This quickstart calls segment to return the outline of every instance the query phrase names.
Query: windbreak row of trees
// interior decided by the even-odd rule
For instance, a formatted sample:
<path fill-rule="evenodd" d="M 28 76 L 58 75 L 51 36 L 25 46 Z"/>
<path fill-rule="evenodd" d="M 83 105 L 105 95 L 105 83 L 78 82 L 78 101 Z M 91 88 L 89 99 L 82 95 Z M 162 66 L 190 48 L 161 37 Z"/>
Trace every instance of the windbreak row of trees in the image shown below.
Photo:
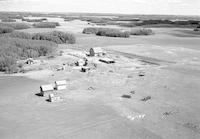
<path fill-rule="evenodd" d="M 153 29 L 143 28 L 138 28 L 132 29 L 129 31 L 123 31 L 119 29 L 105 28 L 89 27 L 88 28 L 84 28 L 83 32 L 81 33 L 86 34 L 95 34 L 99 36 L 115 37 L 120 37 L 127 38 L 131 36 L 129 35 L 151 35 L 155 33 L 151 30 Z"/>

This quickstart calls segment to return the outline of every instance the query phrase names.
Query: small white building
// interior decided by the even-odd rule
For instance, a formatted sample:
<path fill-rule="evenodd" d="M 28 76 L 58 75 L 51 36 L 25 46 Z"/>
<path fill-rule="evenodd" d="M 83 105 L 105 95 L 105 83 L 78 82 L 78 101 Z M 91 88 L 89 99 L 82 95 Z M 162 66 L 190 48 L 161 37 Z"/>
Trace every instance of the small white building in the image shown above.
<path fill-rule="evenodd" d="M 62 99 L 60 98 L 62 97 L 56 96 L 53 94 L 49 94 L 49 102 L 58 102 L 64 100 Z"/>
<path fill-rule="evenodd" d="M 101 56 L 105 54 L 101 47 L 92 47 L 94 48 L 90 48 L 90 56 Z"/>
<path fill-rule="evenodd" d="M 66 80 L 63 80 L 59 81 L 55 81 L 55 89 L 58 90 L 63 90 L 67 88 L 67 81 Z"/>
<path fill-rule="evenodd" d="M 44 96 L 46 92 L 50 92 L 54 91 L 54 87 L 50 84 L 46 85 L 41 85 L 40 88 L 40 92 L 41 96 Z"/>

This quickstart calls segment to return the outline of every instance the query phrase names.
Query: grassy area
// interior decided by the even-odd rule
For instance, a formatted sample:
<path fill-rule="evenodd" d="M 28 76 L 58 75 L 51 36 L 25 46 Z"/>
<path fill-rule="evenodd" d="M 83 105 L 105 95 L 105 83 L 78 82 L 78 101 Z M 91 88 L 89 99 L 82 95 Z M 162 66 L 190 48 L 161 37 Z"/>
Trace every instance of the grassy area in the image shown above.
<path fill-rule="evenodd" d="M 0 23 L 0 27 L 8 27 L 12 28 L 16 30 L 27 29 L 31 27 L 27 24 L 23 23 Z"/>
<path fill-rule="evenodd" d="M 56 48 L 57 45 L 55 43 L 47 41 L 32 40 L 15 38 L 5 37 L 0 37 L 0 71 L 2 71 L 8 73 L 12 73 L 19 72 L 22 65 L 18 65 L 17 62 L 17 60 L 29 58 L 34 58 L 42 56 L 46 56 L 54 52 Z"/>

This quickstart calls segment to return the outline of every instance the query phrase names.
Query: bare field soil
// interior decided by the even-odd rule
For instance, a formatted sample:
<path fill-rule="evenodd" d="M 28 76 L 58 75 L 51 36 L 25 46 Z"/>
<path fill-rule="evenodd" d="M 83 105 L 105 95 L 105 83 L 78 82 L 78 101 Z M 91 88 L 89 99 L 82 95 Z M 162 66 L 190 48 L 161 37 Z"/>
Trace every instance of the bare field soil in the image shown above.
<path fill-rule="evenodd" d="M 156 35 L 146 36 L 133 36 L 129 38 L 120 38 L 100 37 L 93 35 L 80 34 L 80 30 L 85 26 L 78 23 L 69 24 L 71 30 L 62 26 L 56 29 L 61 29 L 75 33 L 77 40 L 77 44 L 67 45 L 63 44 L 58 46 L 58 52 L 62 51 L 61 55 L 54 58 L 39 58 L 44 62 L 40 64 L 26 65 L 25 68 L 28 72 L 11 75 L 0 74 L 0 79 L 0 138 L 8 139 L 13 138 L 19 139 L 24 138 L 52 138 L 97 139 L 110 139 L 112 138 L 121 139 L 199 139 L 200 137 L 200 70 L 200 38 L 196 36 L 181 37 L 172 35 L 175 33 L 186 33 L 180 29 L 176 29 L 158 28 L 154 29 Z M 98 57 L 87 57 L 91 70 L 85 73 L 79 71 L 74 64 L 89 48 L 99 46 L 107 52 L 106 56 L 115 60 L 115 64 L 108 64 L 100 62 Z M 39 86 L 43 84 L 53 83 L 54 81 L 63 79 L 67 80 L 67 89 L 55 92 L 65 100 L 60 102 L 51 103 L 47 101 L 48 97 L 40 97 L 36 95 L 39 91 Z M 29 29 L 23 31 L 30 32 L 35 32 L 48 31 L 48 29 Z M 65 70 L 56 70 L 64 64 L 65 64 Z M 79 30 L 72 30 L 79 25 Z"/>

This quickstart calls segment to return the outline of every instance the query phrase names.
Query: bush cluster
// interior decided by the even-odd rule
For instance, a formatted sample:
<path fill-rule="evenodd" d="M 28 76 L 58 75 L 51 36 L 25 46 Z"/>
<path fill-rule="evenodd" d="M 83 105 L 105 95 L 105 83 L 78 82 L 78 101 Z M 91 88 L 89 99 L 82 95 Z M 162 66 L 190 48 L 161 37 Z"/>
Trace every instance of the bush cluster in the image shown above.
<path fill-rule="evenodd" d="M 99 29 L 97 33 L 95 34 L 99 36 L 115 37 L 121 37 L 126 38 L 130 37 L 130 33 L 126 31 L 122 31 L 118 29 L 112 29 L 106 28 L 103 28 Z"/>
<path fill-rule="evenodd" d="M 4 26 L 0 26 L 0 34 L 9 33 L 13 32 L 15 30 L 13 28 Z"/>
<path fill-rule="evenodd" d="M 0 23 L 0 27 L 8 27 L 12 28 L 16 30 L 26 29 L 30 28 L 30 26 L 24 23 Z"/>
<path fill-rule="evenodd" d="M 87 34 L 95 34 L 99 36 L 115 37 L 121 37 L 128 38 L 130 35 L 130 33 L 126 31 L 122 31 L 118 29 L 106 28 L 102 28 L 88 27 L 89 28 L 84 28 L 82 33 Z"/>
<path fill-rule="evenodd" d="M 41 23 L 36 23 L 32 25 L 36 28 L 57 28 L 55 27 L 61 25 L 57 22 L 39 22 Z"/>
<path fill-rule="evenodd" d="M 66 43 L 73 44 L 76 42 L 76 39 L 74 35 L 70 33 L 68 33 L 57 31 L 52 31 L 54 32 L 46 33 L 41 33 L 33 34 L 32 39 L 35 40 L 46 40 L 54 42 L 58 44 Z"/>
<path fill-rule="evenodd" d="M 138 29 L 133 29 L 130 31 L 130 35 L 150 35 L 154 34 L 152 30 L 150 29 L 144 28 L 140 28 Z"/>
<path fill-rule="evenodd" d="M 45 56 L 53 52 L 56 47 L 56 44 L 52 42 L 46 41 L 31 40 L 25 39 L 14 38 L 4 37 L 0 37 L 0 71 L 3 71 L 9 73 L 13 73 L 18 71 L 17 60 L 29 58 L 33 58 L 41 56 Z"/>
<path fill-rule="evenodd" d="M 87 27 L 89 28 L 84 28 L 82 33 L 85 34 L 96 34 L 97 33 L 99 28 L 91 27 Z"/>

